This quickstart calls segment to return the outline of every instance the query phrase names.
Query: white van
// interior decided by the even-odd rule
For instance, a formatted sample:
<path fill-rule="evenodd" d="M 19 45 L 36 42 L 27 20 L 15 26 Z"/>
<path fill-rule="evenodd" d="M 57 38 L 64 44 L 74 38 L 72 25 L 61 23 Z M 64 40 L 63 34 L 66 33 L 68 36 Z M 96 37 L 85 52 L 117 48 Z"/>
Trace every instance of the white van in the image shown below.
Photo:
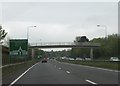
<path fill-rule="evenodd" d="M 120 61 L 118 57 L 110 57 L 110 61 Z"/>

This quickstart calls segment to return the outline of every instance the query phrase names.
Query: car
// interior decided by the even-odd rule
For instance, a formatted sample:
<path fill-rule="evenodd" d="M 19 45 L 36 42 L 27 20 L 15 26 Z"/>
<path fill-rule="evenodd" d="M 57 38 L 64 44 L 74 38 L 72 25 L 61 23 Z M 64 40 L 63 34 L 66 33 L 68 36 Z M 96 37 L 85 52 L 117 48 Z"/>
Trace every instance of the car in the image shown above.
<path fill-rule="evenodd" d="M 90 61 L 92 59 L 90 58 L 85 58 L 85 60 Z"/>
<path fill-rule="evenodd" d="M 62 60 L 66 58 L 67 57 L 61 57 Z"/>
<path fill-rule="evenodd" d="M 80 58 L 76 58 L 76 60 L 78 60 L 82 61 L 84 59 Z"/>
<path fill-rule="evenodd" d="M 41 62 L 43 63 L 47 63 L 48 58 L 47 60 L 47 58 L 43 58 Z"/>
<path fill-rule="evenodd" d="M 110 61 L 120 61 L 118 57 L 110 57 Z"/>
<path fill-rule="evenodd" d="M 69 58 L 70 61 L 74 61 L 74 58 Z"/>

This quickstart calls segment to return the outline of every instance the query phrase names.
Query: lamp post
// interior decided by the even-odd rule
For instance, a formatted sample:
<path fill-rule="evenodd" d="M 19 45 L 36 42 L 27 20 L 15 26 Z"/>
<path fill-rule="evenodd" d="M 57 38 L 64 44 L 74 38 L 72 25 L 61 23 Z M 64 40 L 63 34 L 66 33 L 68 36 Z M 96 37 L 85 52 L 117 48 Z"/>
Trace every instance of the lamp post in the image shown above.
<path fill-rule="evenodd" d="M 29 39 L 29 31 L 30 27 L 38 27 L 36 26 L 28 26 L 27 29 L 27 39 Z"/>
<path fill-rule="evenodd" d="M 36 26 L 28 26 L 27 29 L 27 35 L 28 45 L 29 43 L 29 29 L 33 27 L 38 27 Z M 32 59 L 34 54 L 34 52 L 33 54 L 34 50 L 32 48 Z M 25 60 L 26 60 L 26 59 L 25 58 Z"/>
<path fill-rule="evenodd" d="M 104 27 L 105 29 L 105 38 L 107 38 L 107 26 L 105 25 L 97 25 L 97 27 Z"/>

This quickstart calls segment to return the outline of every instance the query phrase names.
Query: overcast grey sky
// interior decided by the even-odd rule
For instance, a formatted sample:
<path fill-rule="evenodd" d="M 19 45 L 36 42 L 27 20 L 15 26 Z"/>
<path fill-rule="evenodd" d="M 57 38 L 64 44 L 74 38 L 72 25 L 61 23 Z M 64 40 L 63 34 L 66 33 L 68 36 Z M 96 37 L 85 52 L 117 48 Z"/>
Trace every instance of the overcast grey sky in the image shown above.
<path fill-rule="evenodd" d="M 27 36 L 27 28 L 29 28 L 29 40 L 31 43 L 36 42 L 72 42 L 75 38 L 76 36 L 80 36 L 85 35 L 90 39 L 91 39 L 99 37 L 104 37 L 105 35 L 105 28 L 103 27 L 97 27 L 97 24 L 104 25 L 106 25 L 108 34 L 118 33 L 118 3 L 116 2 L 5 2 L 3 3 L 2 4 L 2 24 L 4 27 L 9 33 L 10 38 L 26 38 Z M 33 26 L 33 25 L 37 26 L 36 28 L 30 27 L 28 26 Z"/>

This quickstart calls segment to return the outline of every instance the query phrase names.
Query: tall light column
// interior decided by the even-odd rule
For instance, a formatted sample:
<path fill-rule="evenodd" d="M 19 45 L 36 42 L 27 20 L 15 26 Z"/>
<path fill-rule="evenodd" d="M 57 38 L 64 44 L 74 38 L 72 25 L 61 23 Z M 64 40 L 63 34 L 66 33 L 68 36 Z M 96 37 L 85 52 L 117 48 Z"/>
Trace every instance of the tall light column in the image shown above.
<path fill-rule="evenodd" d="M 28 26 L 27 29 L 27 34 L 28 46 L 29 44 L 29 29 L 33 27 L 38 27 L 36 26 Z M 34 50 L 32 48 L 32 59 L 34 55 Z"/>
<path fill-rule="evenodd" d="M 105 25 L 97 25 L 97 27 L 104 27 L 105 31 L 105 38 L 107 38 L 107 26 Z"/>
<path fill-rule="evenodd" d="M 29 29 L 32 27 L 38 27 L 36 26 L 28 26 L 27 29 L 27 39 L 29 40 Z M 30 41 L 28 41 L 28 42 L 29 42 Z"/>

